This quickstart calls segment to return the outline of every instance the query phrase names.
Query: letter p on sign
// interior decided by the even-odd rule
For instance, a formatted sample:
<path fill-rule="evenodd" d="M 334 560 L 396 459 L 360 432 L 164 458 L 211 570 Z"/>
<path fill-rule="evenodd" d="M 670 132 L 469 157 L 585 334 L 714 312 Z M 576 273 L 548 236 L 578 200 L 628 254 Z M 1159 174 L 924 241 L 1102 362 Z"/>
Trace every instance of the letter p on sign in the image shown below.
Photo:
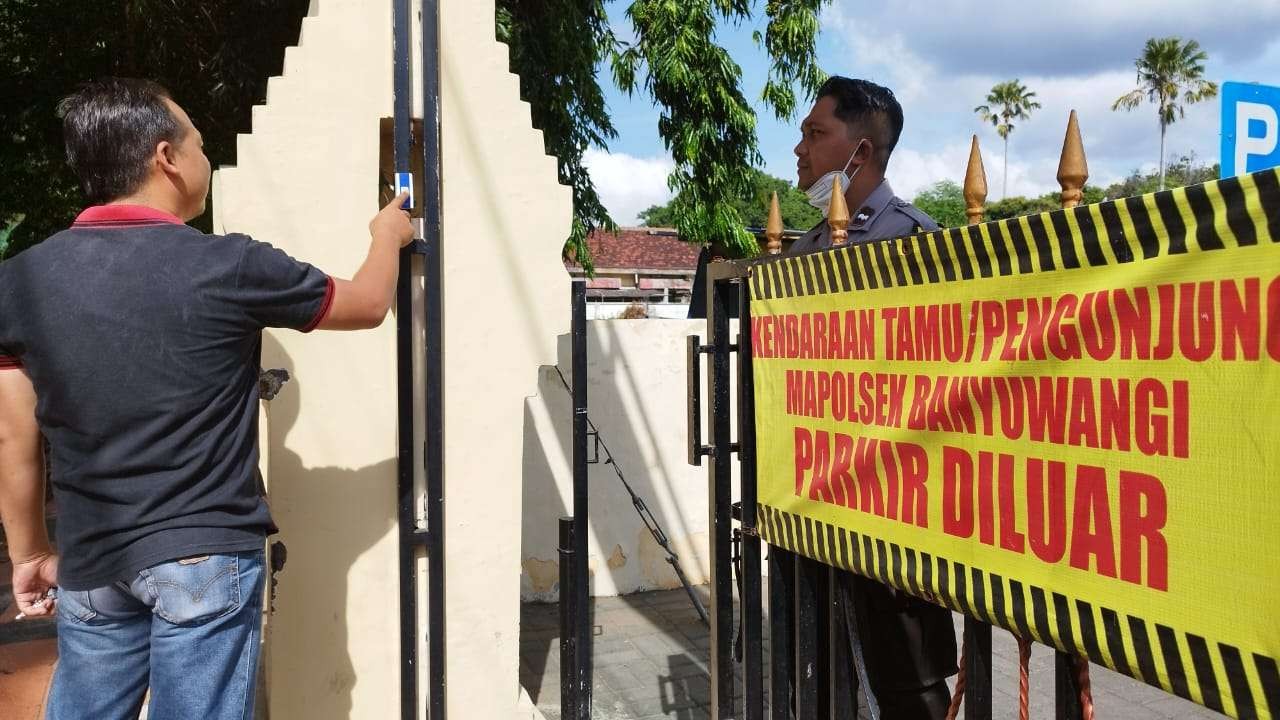
<path fill-rule="evenodd" d="M 1259 171 L 1280 165 L 1280 88 L 1253 84 L 1231 82 L 1222 86 L 1222 121 L 1221 174 L 1223 178 Z"/>

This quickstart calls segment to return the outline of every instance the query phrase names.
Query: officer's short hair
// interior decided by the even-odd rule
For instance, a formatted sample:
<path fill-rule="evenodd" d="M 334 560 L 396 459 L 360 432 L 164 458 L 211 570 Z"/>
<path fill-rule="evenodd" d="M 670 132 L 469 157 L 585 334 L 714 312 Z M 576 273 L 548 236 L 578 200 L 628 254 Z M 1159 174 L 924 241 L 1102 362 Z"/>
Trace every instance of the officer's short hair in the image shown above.
<path fill-rule="evenodd" d="M 148 164 L 157 144 L 162 141 L 177 142 L 182 139 L 182 128 L 164 100 L 172 95 L 163 87 L 149 80 L 120 78 L 105 78 L 86 84 L 59 103 L 58 114 L 63 120 L 64 140 L 68 164 L 79 180 L 90 204 L 103 204 L 134 193 L 146 179 Z"/>
<path fill-rule="evenodd" d="M 835 102 L 835 115 L 849 127 L 850 133 L 860 133 L 871 138 L 876 147 L 880 168 L 884 169 L 900 137 L 904 121 L 902 108 L 890 89 L 866 80 L 832 75 L 818 90 L 817 99 L 830 96 Z"/>

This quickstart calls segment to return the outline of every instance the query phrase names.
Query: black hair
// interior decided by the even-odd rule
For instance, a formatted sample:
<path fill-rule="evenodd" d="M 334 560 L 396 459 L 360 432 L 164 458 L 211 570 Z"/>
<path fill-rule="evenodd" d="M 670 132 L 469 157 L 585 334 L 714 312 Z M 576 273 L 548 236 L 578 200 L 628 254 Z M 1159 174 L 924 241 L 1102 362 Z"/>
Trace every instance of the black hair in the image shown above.
<path fill-rule="evenodd" d="M 165 88 L 150 80 L 108 77 L 88 83 L 59 103 L 58 114 L 62 119 L 67 162 L 79 180 L 89 203 L 102 204 L 130 194 L 138 189 L 146 179 L 148 163 L 158 143 L 163 141 L 176 142 L 182 139 L 183 131 L 164 99 L 172 97 Z"/>
<path fill-rule="evenodd" d="M 847 125 L 851 134 L 858 132 L 870 137 L 875 146 L 880 168 L 884 169 L 901 135 L 904 119 L 901 106 L 890 89 L 866 80 L 832 76 L 818 89 L 817 98 L 830 97 L 835 101 L 835 116 Z"/>

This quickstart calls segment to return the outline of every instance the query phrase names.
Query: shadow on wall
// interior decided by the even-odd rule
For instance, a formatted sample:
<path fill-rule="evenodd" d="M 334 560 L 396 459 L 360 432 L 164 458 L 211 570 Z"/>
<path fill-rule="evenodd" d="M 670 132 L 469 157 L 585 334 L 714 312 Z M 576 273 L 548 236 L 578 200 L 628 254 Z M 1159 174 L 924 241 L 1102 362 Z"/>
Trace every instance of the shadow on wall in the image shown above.
<path fill-rule="evenodd" d="M 656 518 L 670 540 L 688 577 L 695 583 L 705 582 L 707 571 L 707 509 L 705 469 L 688 467 L 685 458 L 685 400 L 684 335 L 698 324 L 679 321 L 595 321 L 587 324 L 589 415 L 628 482 Z M 570 337 L 559 337 L 559 368 L 545 366 L 539 369 L 539 394 L 525 402 L 522 577 L 522 598 L 527 601 L 553 602 L 558 598 L 557 518 L 572 511 L 572 401 L 559 373 L 572 384 Z M 593 594 L 610 595 L 679 587 L 679 581 L 665 554 L 640 518 L 627 491 L 601 449 L 598 463 L 589 465 L 590 541 Z"/>
<path fill-rule="evenodd" d="M 544 602 L 556 602 L 559 591 L 559 568 L 558 555 L 546 553 L 546 539 L 549 535 L 558 538 L 558 518 L 569 515 L 572 498 L 563 496 L 557 478 L 569 475 L 571 458 L 571 434 L 568 421 L 557 422 L 553 419 L 560 411 L 572 408 L 568 398 L 560 398 L 557 393 L 564 394 L 554 366 L 541 366 L 538 371 L 539 396 L 524 400 L 524 421 L 522 506 L 524 510 L 522 534 L 522 599 Z"/>
<path fill-rule="evenodd" d="M 282 541 L 288 549 L 286 566 L 276 575 L 275 610 L 269 615 L 263 661 L 266 666 L 267 696 L 278 715 L 316 720 L 348 718 L 352 708 L 352 691 L 358 678 L 348 651 L 350 604 L 349 572 L 359 557 L 395 527 L 394 504 L 380 500 L 379 484 L 394 476 L 394 459 L 365 468 L 309 467 L 285 443 L 298 418 L 302 392 L 319 392 L 297 376 L 291 359 L 274 337 L 263 335 L 262 367 L 287 369 L 292 379 L 268 405 L 269 443 L 268 500 L 280 533 L 267 542 Z M 375 613 L 395 612 L 394 606 L 363 609 Z M 306 687 L 296 681 L 306 678 Z"/>
<path fill-rule="evenodd" d="M 694 584 L 706 582 L 708 571 L 707 492 L 706 469 L 686 465 L 684 336 L 705 331 L 705 322 L 657 321 L 589 321 L 587 333 L 589 414 L 629 483 L 648 506 L 676 550 L 685 573 Z M 557 602 L 559 597 L 558 518 L 572 511 L 572 400 L 555 367 L 539 368 L 539 395 L 526 400 L 524 411 L 524 518 L 522 558 L 522 599 L 535 602 Z M 601 450 L 600 463 L 589 466 L 590 546 L 589 569 L 593 595 L 614 595 L 680 587 L 678 577 L 636 511 L 629 496 Z M 522 627 L 523 658 L 541 666 L 522 668 L 522 676 L 537 684 L 558 656 L 556 627 Z M 674 706 L 700 695 L 697 680 L 686 681 L 703 671 L 682 666 L 681 672 L 654 672 L 665 684 L 663 693 Z M 571 385 L 571 337 L 559 336 L 559 367 Z M 610 633 L 608 617 L 595 618 L 598 632 Z M 525 685 L 535 699 L 550 688 Z M 692 606 L 684 599 L 682 608 L 697 623 Z M 690 647 L 690 663 L 699 652 Z"/>

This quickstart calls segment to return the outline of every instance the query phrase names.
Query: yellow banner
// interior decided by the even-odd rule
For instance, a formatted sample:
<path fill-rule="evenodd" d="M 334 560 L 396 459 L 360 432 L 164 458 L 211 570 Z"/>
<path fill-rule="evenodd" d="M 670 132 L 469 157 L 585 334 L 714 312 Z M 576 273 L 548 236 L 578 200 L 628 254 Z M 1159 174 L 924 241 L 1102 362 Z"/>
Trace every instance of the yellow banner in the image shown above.
<path fill-rule="evenodd" d="M 768 542 L 859 573 L 1089 659 L 1234 717 L 1280 717 L 1280 441 L 1280 176 L 1270 171 L 1171 192 L 757 263 L 749 274 L 761 533 Z"/>

